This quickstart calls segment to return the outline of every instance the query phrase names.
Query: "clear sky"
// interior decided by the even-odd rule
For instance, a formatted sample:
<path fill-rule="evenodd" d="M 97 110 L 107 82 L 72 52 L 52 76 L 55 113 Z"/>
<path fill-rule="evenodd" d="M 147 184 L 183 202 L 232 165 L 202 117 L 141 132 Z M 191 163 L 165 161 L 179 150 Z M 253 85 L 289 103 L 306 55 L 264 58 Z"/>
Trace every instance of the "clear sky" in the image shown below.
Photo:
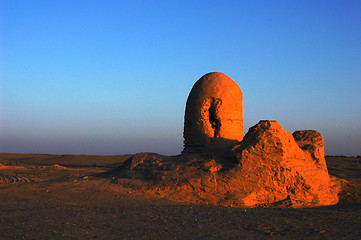
<path fill-rule="evenodd" d="M 163 154 L 178 154 L 182 150 L 184 110 L 187 97 L 194 83 L 205 73 L 216 71 L 225 73 L 238 83 L 243 92 L 245 131 L 262 119 L 277 120 L 289 133 L 301 129 L 316 129 L 324 136 L 326 155 L 361 155 L 361 0 L 295 1 L 221 1 L 119 0 L 109 1 L 51 0 L 38 1 L 2 0 L 0 6 L 0 152 L 68 154 L 121 154 L 143 152 L 157 152 Z"/>

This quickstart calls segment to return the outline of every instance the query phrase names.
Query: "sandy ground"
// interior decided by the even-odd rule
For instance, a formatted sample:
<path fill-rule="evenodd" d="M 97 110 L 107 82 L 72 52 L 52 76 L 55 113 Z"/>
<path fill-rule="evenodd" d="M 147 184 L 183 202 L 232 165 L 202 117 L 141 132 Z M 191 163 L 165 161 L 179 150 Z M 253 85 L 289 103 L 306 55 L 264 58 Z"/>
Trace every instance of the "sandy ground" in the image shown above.
<path fill-rule="evenodd" d="M 361 203 L 360 199 L 361 169 L 361 158 L 326 157 L 329 172 L 333 175 L 348 180 L 339 204 L 325 207 L 294 209 L 278 208 L 267 209 L 257 208 L 237 208 L 181 204 L 143 194 L 118 184 L 113 184 L 111 179 L 94 177 L 92 175 L 110 170 L 124 162 L 131 155 L 117 156 L 94 156 L 7 154 L 0 154 L 0 239 L 361 239 Z"/>

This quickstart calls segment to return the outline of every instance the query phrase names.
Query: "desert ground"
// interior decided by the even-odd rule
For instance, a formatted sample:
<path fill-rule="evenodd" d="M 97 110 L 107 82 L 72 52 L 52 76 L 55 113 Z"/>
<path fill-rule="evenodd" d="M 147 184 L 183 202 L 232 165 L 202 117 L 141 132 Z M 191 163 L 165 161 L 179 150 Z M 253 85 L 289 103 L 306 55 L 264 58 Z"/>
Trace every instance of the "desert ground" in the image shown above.
<path fill-rule="evenodd" d="M 343 185 L 338 205 L 310 208 L 240 208 L 189 204 L 175 202 L 139 191 L 125 185 L 120 185 L 102 173 L 109 171 L 120 165 L 132 155 L 110 156 L 19 154 L 0 153 L 0 239 L 361 239 L 361 157 L 326 157 L 327 165 L 330 174 L 346 180 Z"/>

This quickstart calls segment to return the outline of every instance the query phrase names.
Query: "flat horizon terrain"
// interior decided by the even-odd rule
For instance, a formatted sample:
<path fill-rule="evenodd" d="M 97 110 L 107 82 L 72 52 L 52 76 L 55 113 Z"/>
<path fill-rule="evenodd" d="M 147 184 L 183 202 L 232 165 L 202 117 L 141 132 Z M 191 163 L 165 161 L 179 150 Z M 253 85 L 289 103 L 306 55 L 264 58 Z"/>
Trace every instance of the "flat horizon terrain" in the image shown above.
<path fill-rule="evenodd" d="M 344 189 L 340 195 L 340 201 L 338 205 L 310 208 L 237 208 L 208 205 L 198 205 L 173 202 L 169 200 L 145 194 L 139 190 L 113 183 L 112 178 L 100 177 L 100 173 L 109 171 L 120 165 L 132 155 L 107 156 L 75 155 L 22 154 L 0 153 L 0 209 L 1 213 L 0 228 L 0 239 L 270 239 L 360 239 L 361 232 L 361 157 L 326 156 L 327 167 L 331 175 L 347 180 L 344 184 Z"/>

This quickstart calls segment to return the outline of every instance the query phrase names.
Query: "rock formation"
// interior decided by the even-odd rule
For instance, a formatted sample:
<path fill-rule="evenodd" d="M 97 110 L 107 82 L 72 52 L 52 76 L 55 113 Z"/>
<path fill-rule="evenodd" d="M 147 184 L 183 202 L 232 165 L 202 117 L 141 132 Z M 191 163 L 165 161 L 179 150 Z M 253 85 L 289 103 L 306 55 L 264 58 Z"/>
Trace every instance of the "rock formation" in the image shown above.
<path fill-rule="evenodd" d="M 218 148 L 223 148 L 233 145 L 242 140 L 244 135 L 243 118 L 243 111 L 242 92 L 238 85 L 233 80 L 223 73 L 213 72 L 205 75 L 198 80 L 194 85 L 187 99 L 184 124 L 184 149 L 183 153 L 198 152 L 203 152 L 210 149 L 213 151 Z"/>
<path fill-rule="evenodd" d="M 187 101 L 184 131 L 184 150 L 182 155 L 168 157 L 151 153 L 142 153 L 134 155 L 121 166 L 110 173 L 117 182 L 121 182 L 148 193 L 169 198 L 175 201 L 229 206 L 266 207 L 305 207 L 334 204 L 338 202 L 339 183 L 336 179 L 329 176 L 324 157 L 324 144 L 321 134 L 316 131 L 297 131 L 292 134 L 284 130 L 277 121 L 262 121 L 250 128 L 247 134 L 243 136 L 242 93 L 238 85 L 225 75 L 221 73 L 210 73 L 202 77 L 193 87 Z"/>
<path fill-rule="evenodd" d="M 321 203 L 324 205 L 336 204 L 338 200 L 336 183 L 329 176 L 325 161 L 324 155 L 318 154 L 323 151 L 323 140 L 321 135 L 315 131 L 298 131 L 294 133 L 295 139 L 293 135 L 284 130 L 277 121 L 260 121 L 258 124 L 250 128 L 243 141 L 235 146 L 232 151 L 241 167 L 240 175 L 247 177 L 256 183 L 254 185 L 249 184 L 248 191 L 253 192 L 243 199 L 246 206 L 272 202 L 272 199 L 279 200 L 286 197 L 293 201 L 293 204 L 301 203 L 313 204 Z M 299 148 L 306 145 L 306 149 Z"/>
<path fill-rule="evenodd" d="M 325 153 L 324 152 L 324 142 L 321 134 L 316 131 L 312 130 L 304 130 L 300 131 L 294 131 L 293 136 L 300 148 L 312 159 L 319 165 L 323 168 L 327 169 L 326 162 L 324 158 Z"/>

